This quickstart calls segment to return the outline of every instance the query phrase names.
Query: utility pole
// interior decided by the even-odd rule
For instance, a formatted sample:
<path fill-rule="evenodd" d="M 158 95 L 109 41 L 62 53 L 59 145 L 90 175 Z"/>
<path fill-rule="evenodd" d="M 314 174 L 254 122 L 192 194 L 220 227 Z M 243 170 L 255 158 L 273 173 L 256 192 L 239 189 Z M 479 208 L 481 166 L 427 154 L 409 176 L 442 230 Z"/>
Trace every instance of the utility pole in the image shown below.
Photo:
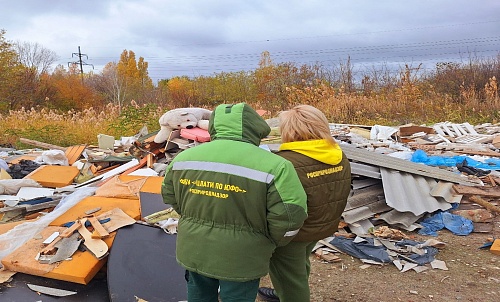
<path fill-rule="evenodd" d="M 89 64 L 83 61 L 82 58 L 83 57 L 85 56 L 88 60 L 88 56 L 86 54 L 82 54 L 80 50 L 80 46 L 78 46 L 78 53 L 72 53 L 72 59 L 75 55 L 76 56 L 78 57 L 78 61 L 70 62 L 68 62 L 68 66 L 69 68 L 70 64 L 76 65 L 74 64 L 79 64 L 81 73 L 82 81 L 82 85 L 83 83 L 83 65 L 90 65 L 94 70 L 94 68 L 93 64 Z"/>

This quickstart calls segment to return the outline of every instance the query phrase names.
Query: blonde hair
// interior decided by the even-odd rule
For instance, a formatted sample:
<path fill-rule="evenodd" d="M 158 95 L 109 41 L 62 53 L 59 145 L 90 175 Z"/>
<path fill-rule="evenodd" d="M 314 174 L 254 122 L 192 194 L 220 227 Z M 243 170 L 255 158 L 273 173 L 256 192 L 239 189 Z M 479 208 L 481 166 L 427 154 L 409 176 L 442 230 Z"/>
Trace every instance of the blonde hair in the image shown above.
<path fill-rule="evenodd" d="M 279 114 L 281 138 L 283 143 L 298 141 L 302 141 L 324 139 L 336 146 L 336 143 L 331 135 L 329 123 L 325 115 L 318 109 L 309 105 L 298 105 L 290 110 L 282 112 Z"/>

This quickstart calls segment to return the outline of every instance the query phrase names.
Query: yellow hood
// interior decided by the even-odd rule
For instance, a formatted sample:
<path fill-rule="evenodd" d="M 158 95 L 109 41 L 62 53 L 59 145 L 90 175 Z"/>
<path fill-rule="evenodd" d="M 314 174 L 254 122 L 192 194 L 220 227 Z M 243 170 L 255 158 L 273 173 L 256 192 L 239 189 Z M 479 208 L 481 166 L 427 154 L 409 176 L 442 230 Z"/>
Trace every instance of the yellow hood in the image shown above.
<path fill-rule="evenodd" d="M 281 144 L 279 150 L 287 150 L 294 151 L 327 164 L 334 165 L 338 164 L 342 159 L 342 153 L 341 149 L 338 144 L 332 145 L 322 138 L 321 140 L 300 141 L 285 143 Z"/>

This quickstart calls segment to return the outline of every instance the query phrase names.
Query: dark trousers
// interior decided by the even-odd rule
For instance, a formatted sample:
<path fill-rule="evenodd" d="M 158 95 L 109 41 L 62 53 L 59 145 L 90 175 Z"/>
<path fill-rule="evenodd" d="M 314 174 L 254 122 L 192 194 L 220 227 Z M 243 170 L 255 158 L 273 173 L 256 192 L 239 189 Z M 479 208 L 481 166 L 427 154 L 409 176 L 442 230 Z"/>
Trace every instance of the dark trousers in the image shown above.
<path fill-rule="evenodd" d="M 220 287 L 220 298 L 222 302 L 254 302 L 256 298 L 259 285 L 260 279 L 243 282 L 227 281 L 206 277 L 194 272 L 186 271 L 187 286 L 188 292 L 188 302 L 218 302 L 219 290 Z"/>

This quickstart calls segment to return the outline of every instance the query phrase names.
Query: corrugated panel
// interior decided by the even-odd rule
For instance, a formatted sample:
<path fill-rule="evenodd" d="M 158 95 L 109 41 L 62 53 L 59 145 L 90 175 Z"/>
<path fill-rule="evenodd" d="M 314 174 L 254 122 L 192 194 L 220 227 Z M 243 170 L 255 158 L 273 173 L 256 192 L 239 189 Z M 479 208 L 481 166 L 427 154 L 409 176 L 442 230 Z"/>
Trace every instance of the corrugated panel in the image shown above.
<path fill-rule="evenodd" d="M 386 201 L 389 206 L 401 212 L 411 212 L 416 215 L 419 215 L 427 212 L 431 213 L 437 210 L 447 210 L 451 208 L 451 204 L 447 202 L 441 197 L 434 197 L 430 195 L 431 188 L 433 188 L 437 183 L 434 179 L 388 169 L 381 168 L 382 179 Z"/>
<path fill-rule="evenodd" d="M 343 212 L 342 216 L 345 222 L 351 224 L 358 221 L 366 219 L 372 217 L 376 214 L 392 210 L 386 203 L 384 199 L 377 201 L 361 207 L 355 208 L 351 210 L 345 211 Z"/>
<path fill-rule="evenodd" d="M 456 194 L 453 188 L 453 184 L 448 182 L 444 182 L 440 181 L 432 189 L 430 193 L 432 196 L 437 197 L 441 197 L 445 200 L 450 203 L 460 203 L 463 196 L 464 195 Z"/>
<path fill-rule="evenodd" d="M 365 178 L 367 179 L 353 179 L 352 184 L 352 189 L 355 190 L 361 189 L 372 186 L 377 184 L 381 184 L 381 180 L 377 179 L 369 178 Z"/>
<path fill-rule="evenodd" d="M 478 179 L 471 179 L 443 169 L 416 163 L 406 160 L 380 154 L 370 151 L 352 146 L 348 144 L 341 144 L 340 146 L 348 158 L 352 161 L 365 163 L 381 167 L 405 172 L 418 175 L 465 185 L 477 185 L 482 182 Z"/>
<path fill-rule="evenodd" d="M 396 210 L 392 210 L 385 213 L 380 214 L 378 218 L 375 219 L 378 219 L 383 220 L 387 223 L 391 225 L 397 224 L 401 224 L 407 228 L 411 226 L 419 219 L 423 216 L 423 214 L 419 215 L 416 215 L 410 212 L 400 212 Z"/>
<path fill-rule="evenodd" d="M 363 220 L 361 220 L 349 225 L 349 228 L 351 232 L 359 236 L 361 236 L 365 235 L 369 233 L 369 229 L 374 227 L 374 225 L 367 219 Z"/>
<path fill-rule="evenodd" d="M 368 205 L 368 204 L 376 202 L 384 198 L 384 190 L 381 181 L 378 185 L 367 187 L 362 189 L 354 190 L 352 195 L 348 197 L 347 203 L 344 211 L 350 210 L 356 208 Z"/>
<path fill-rule="evenodd" d="M 378 179 L 381 179 L 380 172 L 380 168 L 376 166 L 372 166 L 360 163 L 355 162 L 351 162 L 350 164 L 351 168 L 351 173 L 353 174 L 365 176 Z"/>

